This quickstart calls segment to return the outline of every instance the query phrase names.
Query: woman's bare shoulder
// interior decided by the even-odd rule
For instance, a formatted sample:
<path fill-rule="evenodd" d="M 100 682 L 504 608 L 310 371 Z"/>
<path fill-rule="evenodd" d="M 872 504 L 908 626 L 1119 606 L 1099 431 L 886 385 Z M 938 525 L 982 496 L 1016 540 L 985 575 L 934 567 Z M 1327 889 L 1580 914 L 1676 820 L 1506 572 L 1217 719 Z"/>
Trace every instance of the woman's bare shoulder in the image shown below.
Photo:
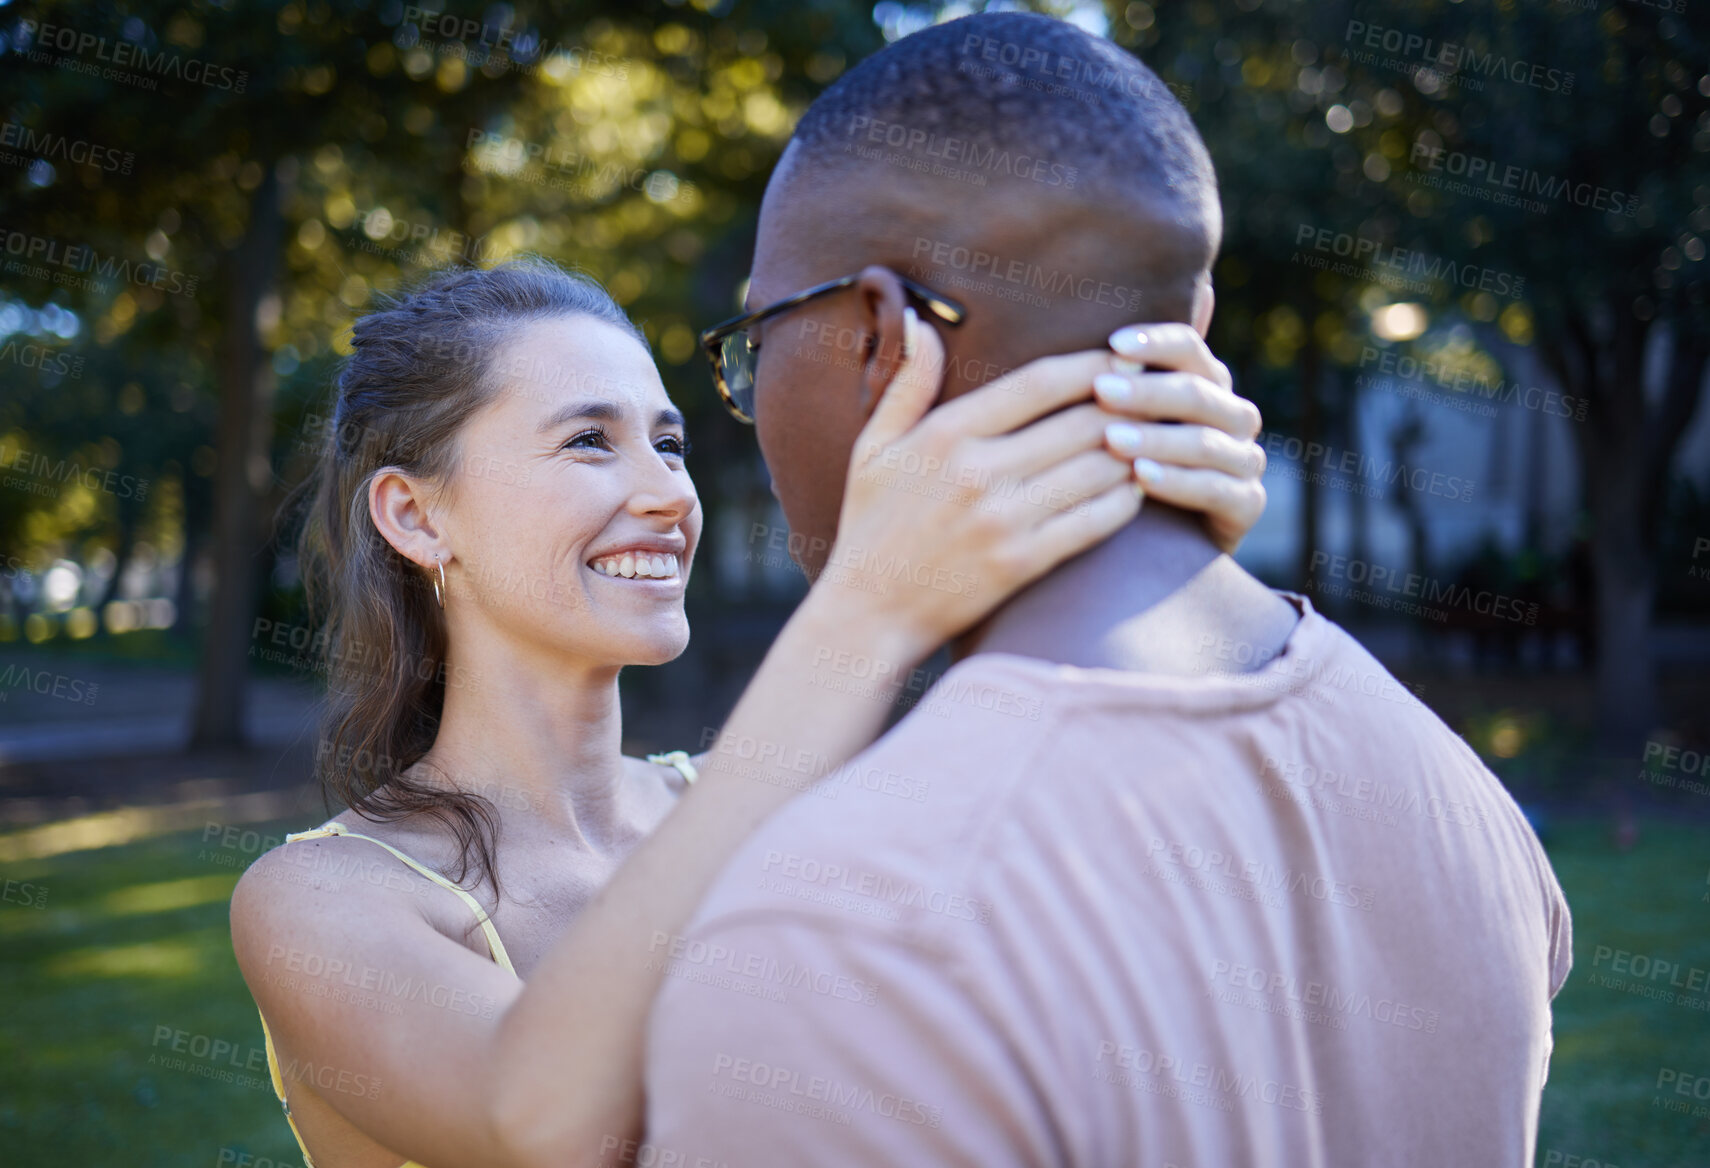
<path fill-rule="evenodd" d="M 231 923 L 235 950 L 246 975 L 255 960 L 264 964 L 279 945 L 291 945 L 386 920 L 424 919 L 430 908 L 423 891 L 434 886 L 376 843 L 343 835 L 326 835 L 284 842 L 257 857 L 237 883 L 231 902 Z"/>

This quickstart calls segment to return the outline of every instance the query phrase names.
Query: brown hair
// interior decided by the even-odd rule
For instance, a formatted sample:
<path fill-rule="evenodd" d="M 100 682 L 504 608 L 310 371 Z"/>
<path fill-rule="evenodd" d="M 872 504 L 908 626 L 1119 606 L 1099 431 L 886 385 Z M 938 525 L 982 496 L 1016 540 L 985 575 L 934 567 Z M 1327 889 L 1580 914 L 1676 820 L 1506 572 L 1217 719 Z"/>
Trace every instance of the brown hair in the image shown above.
<path fill-rule="evenodd" d="M 449 828 L 459 843 L 459 865 L 450 878 L 462 884 L 474 868 L 499 891 L 495 863 L 497 820 L 492 804 L 480 794 L 424 784 L 403 774 L 427 753 L 437 733 L 446 687 L 446 629 L 429 575 L 398 552 L 375 528 L 368 510 L 369 483 L 378 471 L 390 467 L 444 487 L 458 461 L 458 437 L 463 424 L 495 395 L 492 367 L 497 349 L 528 323 L 560 316 L 587 316 L 619 327 L 647 347 L 642 334 L 596 281 L 533 257 L 482 269 L 435 271 L 412 291 L 356 321 L 351 354 L 338 377 L 332 422 L 305 488 L 310 494 L 297 546 L 311 620 L 323 623 L 316 639 L 323 656 L 329 691 L 314 771 L 325 796 L 376 822 L 425 815 Z"/>

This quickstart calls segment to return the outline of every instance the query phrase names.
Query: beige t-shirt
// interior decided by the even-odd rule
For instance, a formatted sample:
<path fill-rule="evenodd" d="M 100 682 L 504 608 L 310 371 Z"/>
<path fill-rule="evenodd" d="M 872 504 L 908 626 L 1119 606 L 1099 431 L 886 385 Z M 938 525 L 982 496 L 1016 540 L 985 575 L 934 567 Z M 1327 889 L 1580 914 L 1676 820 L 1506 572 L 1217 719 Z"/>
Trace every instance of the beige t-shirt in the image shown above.
<path fill-rule="evenodd" d="M 668 971 L 650 1021 L 647 1064 L 648 1140 L 635 1162 L 685 1165 L 1233 1166 L 1530 1165 L 1550 1048 L 1551 1002 L 1571 964 L 1569 911 L 1540 845 L 1512 799 L 1467 746 L 1341 629 L 1292 597 L 1304 614 L 1282 654 L 1255 673 L 1181 678 L 1066 666 L 1004 653 L 976 654 L 951 668 L 916 710 L 864 754 L 768 821 L 729 863 L 684 937 L 655 936 L 654 956 Z M 1207 641 L 1206 658 L 1239 659 L 1241 647 Z"/>

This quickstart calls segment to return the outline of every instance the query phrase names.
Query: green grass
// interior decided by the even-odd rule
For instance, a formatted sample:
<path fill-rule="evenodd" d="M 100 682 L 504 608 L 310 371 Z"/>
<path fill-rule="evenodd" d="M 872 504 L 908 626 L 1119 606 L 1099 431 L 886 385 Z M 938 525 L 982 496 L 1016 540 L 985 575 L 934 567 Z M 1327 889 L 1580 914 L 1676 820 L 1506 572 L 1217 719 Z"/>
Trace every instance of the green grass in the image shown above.
<path fill-rule="evenodd" d="M 138 1167 L 216 1165 L 225 1147 L 295 1166 L 302 1162 L 261 1066 L 247 1070 L 248 1053 L 263 1043 L 258 1017 L 239 974 L 229 939 L 228 901 L 241 867 L 255 856 L 233 849 L 203 849 L 199 830 L 126 846 L 0 866 L 0 877 L 45 888 L 45 908 L 0 902 L 0 1051 L 0 1145 L 5 1163 L 18 1166 L 124 1164 Z M 232 1044 L 237 1052 L 219 1061 L 171 1052 L 172 1038 L 156 1041 L 161 1027 Z M 259 1088 L 160 1066 L 167 1056 L 262 1083 Z M 302 826 L 292 823 L 265 828 L 272 833 Z"/>
<path fill-rule="evenodd" d="M 226 902 L 247 852 L 205 848 L 199 830 L 126 846 L 0 867 L 0 879 L 30 882 L 29 891 L 14 883 L 0 916 L 0 1145 L 6 1165 L 206 1166 L 219 1164 L 222 1148 L 296 1166 L 302 1163 L 269 1089 L 206 1078 L 151 1062 L 170 1052 L 171 1039 L 155 1042 L 161 1027 L 232 1044 L 237 1052 L 221 1062 L 179 1054 L 194 1064 L 267 1081 L 241 1065 L 261 1042 L 260 1026 L 229 949 Z M 1547 840 L 1575 916 L 1575 972 L 1555 1004 L 1556 1049 L 1543 1107 L 1538 1164 L 1549 1149 L 1631 1168 L 1710 1162 L 1710 1118 L 1660 1111 L 1652 1098 L 1692 1100 L 1654 1089 L 1661 1068 L 1710 1076 L 1710 1012 L 1646 999 L 1592 983 L 1593 972 L 1610 973 L 1609 958 L 1594 967 L 1596 945 L 1651 955 L 1689 968 L 1710 969 L 1710 830 L 1652 821 L 1631 853 L 1616 852 L 1601 827 L 1567 823 Z M 45 888 L 45 908 L 17 903 Z M 302 825 L 258 826 L 267 835 Z"/>
<path fill-rule="evenodd" d="M 1603 826 L 1570 825 L 1548 838 L 1551 860 L 1574 917 L 1574 971 L 1554 1003 L 1555 1050 L 1541 1114 L 1540 1147 L 1626 1167 L 1710 1164 L 1710 1104 L 1655 1086 L 1663 1069 L 1710 1077 L 1710 989 L 1673 991 L 1697 999 L 1697 1007 L 1649 999 L 1594 983 L 1596 973 L 1631 984 L 1647 980 L 1615 973 L 1610 955 L 1598 961 L 1599 945 L 1676 963 L 1683 985 L 1694 968 L 1701 987 L 1710 962 L 1710 832 L 1704 825 L 1645 822 L 1636 846 L 1624 855 L 1612 845 Z M 1674 1113 L 1653 1106 L 1653 1100 L 1696 1105 L 1699 1115 Z M 1667 993 L 1669 975 L 1648 981 L 1654 988 Z"/>

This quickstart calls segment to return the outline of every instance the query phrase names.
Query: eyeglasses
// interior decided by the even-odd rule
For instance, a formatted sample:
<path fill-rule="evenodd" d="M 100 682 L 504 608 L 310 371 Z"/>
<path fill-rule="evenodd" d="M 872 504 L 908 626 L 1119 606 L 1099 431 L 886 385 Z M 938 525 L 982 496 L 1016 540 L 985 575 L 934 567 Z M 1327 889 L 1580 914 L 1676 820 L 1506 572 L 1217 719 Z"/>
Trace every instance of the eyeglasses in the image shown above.
<path fill-rule="evenodd" d="M 861 276 L 851 275 L 812 287 L 755 312 L 736 317 L 707 329 L 700 334 L 701 346 L 712 366 L 715 386 L 727 410 L 740 422 L 753 425 L 755 376 L 759 346 L 749 330 L 768 318 L 803 304 L 815 298 L 856 284 Z M 966 310 L 962 305 L 906 277 L 897 276 L 903 288 L 937 318 L 951 326 L 960 325 L 965 318 Z"/>

